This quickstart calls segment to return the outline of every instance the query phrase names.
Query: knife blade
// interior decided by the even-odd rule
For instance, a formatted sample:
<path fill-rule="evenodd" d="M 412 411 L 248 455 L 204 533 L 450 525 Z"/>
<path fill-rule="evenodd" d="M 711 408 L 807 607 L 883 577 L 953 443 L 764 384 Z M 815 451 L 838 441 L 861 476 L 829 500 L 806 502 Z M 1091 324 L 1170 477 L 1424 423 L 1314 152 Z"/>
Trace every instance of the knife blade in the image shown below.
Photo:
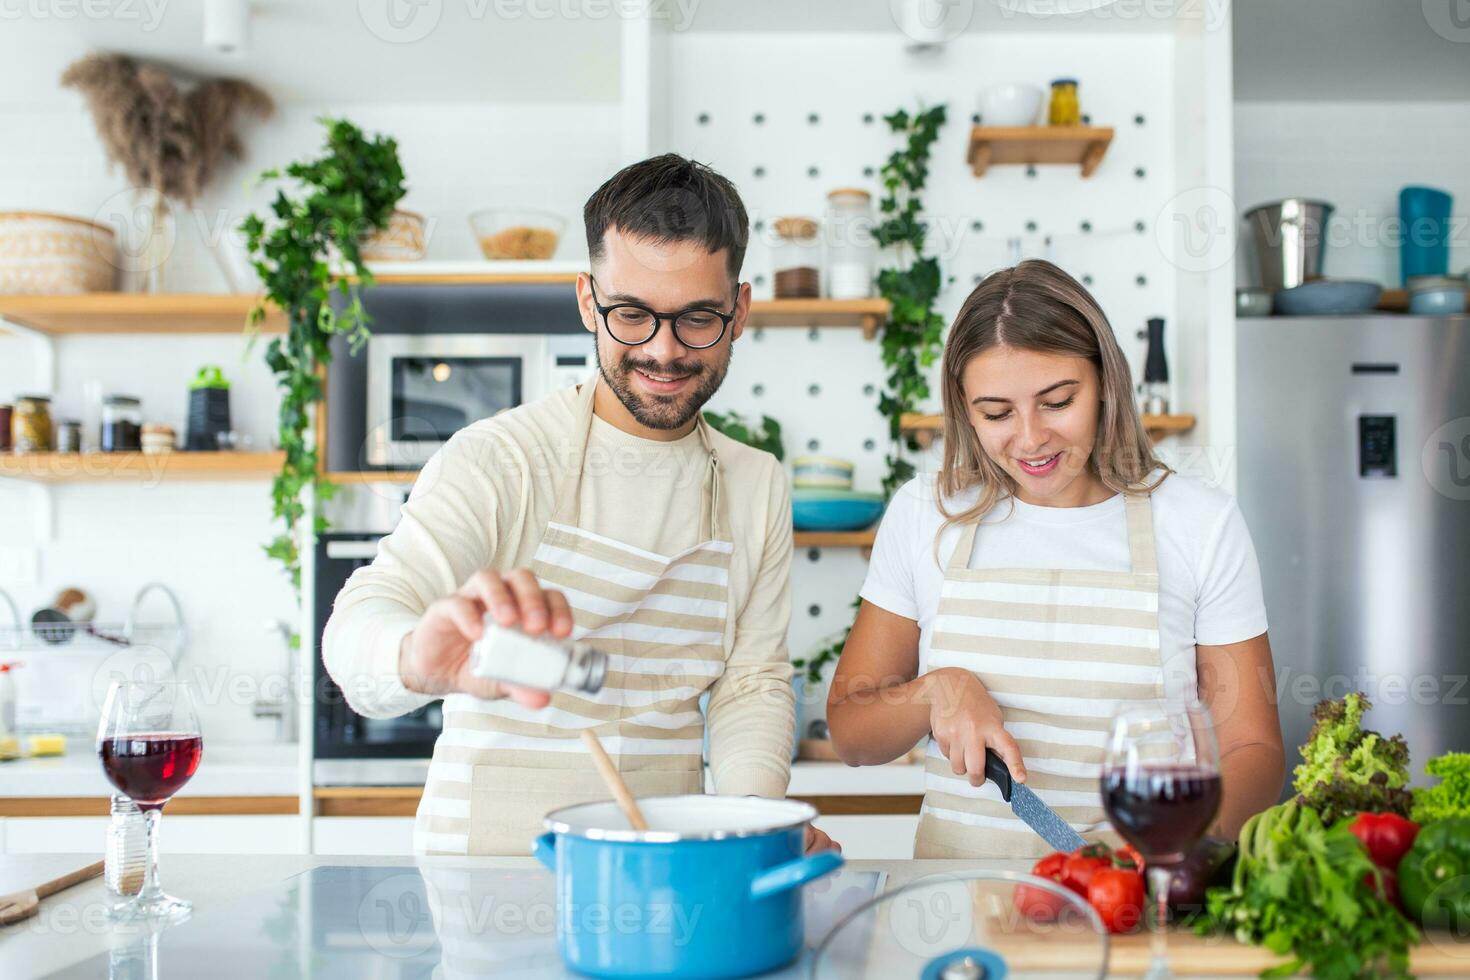
<path fill-rule="evenodd" d="M 1010 804 L 1012 812 L 1056 850 L 1068 853 L 1086 845 L 1086 841 L 1028 787 L 1013 780 L 1006 764 L 993 750 L 986 748 L 985 776 L 996 784 L 1004 801 Z"/>

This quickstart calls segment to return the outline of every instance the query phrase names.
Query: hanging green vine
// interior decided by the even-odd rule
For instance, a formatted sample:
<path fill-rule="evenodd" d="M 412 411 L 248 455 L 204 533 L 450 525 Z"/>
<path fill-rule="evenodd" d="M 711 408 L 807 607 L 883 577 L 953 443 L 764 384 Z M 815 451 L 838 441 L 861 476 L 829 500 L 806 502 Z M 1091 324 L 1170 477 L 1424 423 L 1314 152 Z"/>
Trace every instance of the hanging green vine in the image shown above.
<path fill-rule="evenodd" d="M 880 270 L 877 281 L 880 295 L 890 302 L 890 313 L 881 338 L 883 363 L 888 372 L 878 408 L 887 421 L 892 449 L 886 459 L 888 471 L 883 480 L 883 493 L 887 498 L 915 475 L 915 468 L 903 455 L 919 448 L 900 426 L 903 415 L 912 411 L 931 394 L 927 374 L 941 353 L 944 322 L 935 307 L 945 282 L 937 257 L 923 254 L 928 225 L 922 220 L 923 204 L 921 194 L 926 186 L 932 148 L 947 117 L 945 104 L 910 113 L 902 108 L 883 118 L 893 133 L 903 139 L 903 145 L 890 155 L 880 170 L 884 193 L 879 203 L 882 219 L 873 232 L 876 240 L 893 258 L 894 265 Z M 806 658 L 794 659 L 793 664 L 812 685 L 820 684 L 825 667 L 839 657 L 851 630 L 850 625 L 829 643 Z M 861 600 L 855 598 L 851 606 L 856 611 Z"/>
<path fill-rule="evenodd" d="M 323 119 L 327 139 L 322 157 L 263 172 L 260 180 L 288 178 L 296 182 L 291 193 L 279 188 L 266 218 L 251 213 L 242 223 L 252 263 L 264 286 L 264 297 L 250 313 L 250 326 L 258 327 L 269 303 L 284 312 L 289 326 L 285 337 L 270 340 L 265 358 L 281 392 L 277 437 L 286 461 L 272 483 L 273 516 L 284 521 L 284 529 L 264 548 L 267 555 L 283 564 L 300 598 L 299 524 L 305 513 L 303 490 L 313 487 L 317 501 L 329 500 L 337 488 L 319 476 L 318 449 L 305 438 L 311 408 L 324 393 L 318 369 L 331 361 L 330 340 L 335 334 L 346 334 L 353 354 L 367 341 L 369 319 L 361 304 L 359 288 L 374 281 L 361 259 L 358 244 L 362 237 L 386 227 L 394 207 L 406 191 L 395 139 L 377 136 L 370 139 L 346 120 Z M 315 518 L 313 534 L 327 530 L 326 518 Z M 344 300 L 340 310 L 332 308 L 333 291 Z"/>

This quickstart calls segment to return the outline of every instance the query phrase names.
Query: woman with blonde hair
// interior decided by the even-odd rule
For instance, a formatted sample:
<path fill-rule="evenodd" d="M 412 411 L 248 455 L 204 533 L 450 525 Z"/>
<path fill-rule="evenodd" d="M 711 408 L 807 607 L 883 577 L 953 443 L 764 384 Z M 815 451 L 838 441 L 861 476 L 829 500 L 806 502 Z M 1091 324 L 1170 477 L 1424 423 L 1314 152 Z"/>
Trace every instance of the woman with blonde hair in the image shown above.
<path fill-rule="evenodd" d="M 1258 565 L 1247 528 L 1231 496 L 1159 463 L 1135 407 L 1130 369 L 1104 314 L 1082 286 L 1053 264 L 1032 260 L 988 276 L 967 298 L 947 337 L 942 369 L 944 439 L 942 471 L 911 480 L 892 499 L 879 530 L 857 617 L 836 671 L 827 706 L 835 751 L 850 765 L 886 764 L 928 736 L 925 794 L 915 848 L 916 857 L 1017 857 L 1044 854 L 1049 847 L 1014 816 L 983 772 L 987 747 L 1084 837 L 1114 841 L 1101 807 L 1098 779 L 1111 718 L 1122 702 L 1160 697 L 1199 697 L 1215 717 L 1224 792 L 1215 831 L 1233 836 L 1248 816 L 1277 802 L 1284 764 Z"/>

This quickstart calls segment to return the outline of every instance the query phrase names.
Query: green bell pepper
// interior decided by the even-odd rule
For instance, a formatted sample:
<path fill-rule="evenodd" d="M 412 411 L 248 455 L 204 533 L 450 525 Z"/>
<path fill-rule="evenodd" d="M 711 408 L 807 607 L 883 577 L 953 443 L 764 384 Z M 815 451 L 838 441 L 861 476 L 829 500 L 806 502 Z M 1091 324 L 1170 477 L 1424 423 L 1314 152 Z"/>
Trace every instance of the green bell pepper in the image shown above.
<path fill-rule="evenodd" d="M 1428 928 L 1470 930 L 1470 818 L 1454 818 L 1425 825 L 1399 864 L 1397 876 L 1401 900 L 1407 913 Z"/>

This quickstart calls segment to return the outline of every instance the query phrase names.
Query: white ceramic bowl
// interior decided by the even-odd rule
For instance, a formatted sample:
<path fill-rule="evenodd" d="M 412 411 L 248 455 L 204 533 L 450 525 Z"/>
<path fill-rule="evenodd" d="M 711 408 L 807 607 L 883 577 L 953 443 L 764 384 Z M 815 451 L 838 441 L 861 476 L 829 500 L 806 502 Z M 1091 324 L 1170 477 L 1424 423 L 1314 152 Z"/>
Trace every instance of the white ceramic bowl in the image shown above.
<path fill-rule="evenodd" d="M 979 96 L 978 107 L 982 125 L 998 127 L 1018 127 L 1036 125 L 1044 94 L 1039 87 L 1022 83 L 1000 83 L 982 90 Z"/>

